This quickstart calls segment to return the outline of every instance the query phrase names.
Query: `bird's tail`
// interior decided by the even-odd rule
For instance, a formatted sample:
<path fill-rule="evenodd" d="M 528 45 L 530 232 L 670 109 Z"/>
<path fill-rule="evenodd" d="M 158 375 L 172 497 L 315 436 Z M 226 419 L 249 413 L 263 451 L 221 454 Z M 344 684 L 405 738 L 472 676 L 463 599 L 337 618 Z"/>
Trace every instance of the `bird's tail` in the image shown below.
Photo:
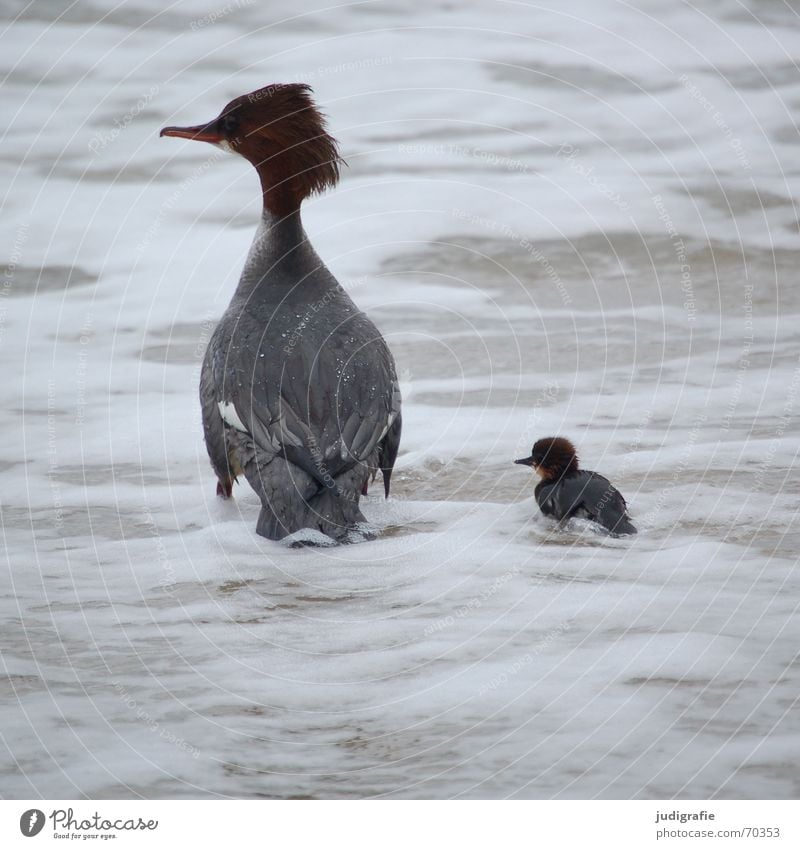
<path fill-rule="evenodd" d="M 623 514 L 616 522 L 613 526 L 608 528 L 613 536 L 618 536 L 633 535 L 637 534 L 637 530 L 630 520 L 627 514 Z"/>
<path fill-rule="evenodd" d="M 272 498 L 261 495 L 262 507 L 256 527 L 257 534 L 277 541 L 302 529 L 316 530 L 337 541 L 345 541 L 358 524 L 367 522 L 359 507 L 359 497 L 364 469 L 355 467 L 336 478 L 337 489 L 326 488 L 310 485 L 311 492 L 302 493 L 296 489 L 292 491 L 276 493 Z"/>

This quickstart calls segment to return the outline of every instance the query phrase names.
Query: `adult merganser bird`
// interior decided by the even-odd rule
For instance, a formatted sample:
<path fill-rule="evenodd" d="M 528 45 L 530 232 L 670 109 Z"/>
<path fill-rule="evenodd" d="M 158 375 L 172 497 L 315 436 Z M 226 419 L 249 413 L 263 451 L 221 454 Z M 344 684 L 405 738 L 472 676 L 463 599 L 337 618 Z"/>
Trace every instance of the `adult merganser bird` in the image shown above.
<path fill-rule="evenodd" d="M 358 496 L 381 469 L 387 498 L 401 434 L 401 402 L 393 357 L 377 327 L 356 306 L 313 249 L 301 223 L 300 208 L 303 199 L 338 183 L 340 160 L 337 142 L 330 136 L 305 84 L 278 84 L 235 98 L 210 122 L 196 126 L 163 128 L 160 135 L 204 141 L 244 156 L 258 171 L 263 198 L 263 214 L 235 293 L 209 342 L 201 372 L 200 395 L 206 445 L 218 481 L 217 494 L 227 498 L 237 477 L 243 474 L 262 502 L 256 532 L 270 539 L 279 539 L 307 527 L 344 542 L 363 519 Z"/>
<path fill-rule="evenodd" d="M 529 457 L 513 461 L 516 463 L 532 467 L 541 478 L 535 489 L 535 498 L 543 514 L 562 522 L 574 517 L 589 519 L 601 525 L 614 536 L 637 534 L 637 530 L 629 520 L 625 499 L 606 478 L 594 472 L 579 469 L 577 453 L 572 443 L 567 438 L 549 437 L 536 441 Z"/>

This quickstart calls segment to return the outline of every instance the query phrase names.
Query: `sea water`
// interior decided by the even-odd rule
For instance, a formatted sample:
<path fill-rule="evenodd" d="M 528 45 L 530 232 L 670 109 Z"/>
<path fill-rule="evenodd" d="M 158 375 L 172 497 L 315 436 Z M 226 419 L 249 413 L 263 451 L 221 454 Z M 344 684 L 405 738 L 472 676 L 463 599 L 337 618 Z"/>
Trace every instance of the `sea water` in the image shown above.
<path fill-rule="evenodd" d="M 799 743 L 797 410 L 800 403 L 797 165 L 800 36 L 795 13 L 783 3 L 479 3 L 266 4 L 130 0 L 121 5 L 6 3 L 1 55 L 5 112 L 2 133 L 4 278 L 0 299 L 3 547 L 0 794 L 7 797 L 779 797 L 797 797 Z M 360 545 L 294 549 L 256 536 L 257 499 L 244 483 L 222 503 L 203 446 L 196 386 L 205 345 L 235 286 L 259 213 L 257 181 L 248 163 L 208 146 L 157 137 L 160 126 L 208 121 L 230 98 L 274 81 L 311 83 L 348 163 L 339 188 L 304 205 L 305 227 L 322 258 L 384 333 L 396 357 L 405 402 L 403 442 L 388 503 L 374 487 L 363 508 L 379 537 Z M 511 463 L 549 434 L 572 438 L 586 467 L 607 475 L 627 498 L 639 536 L 610 540 L 584 521 L 560 530 L 537 513 L 531 473 Z"/>

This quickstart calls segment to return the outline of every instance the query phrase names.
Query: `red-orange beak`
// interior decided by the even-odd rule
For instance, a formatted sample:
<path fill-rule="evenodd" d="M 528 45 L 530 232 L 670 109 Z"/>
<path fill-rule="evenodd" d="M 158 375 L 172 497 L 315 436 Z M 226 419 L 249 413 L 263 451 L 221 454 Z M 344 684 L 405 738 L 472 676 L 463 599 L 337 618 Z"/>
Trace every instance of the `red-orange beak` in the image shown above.
<path fill-rule="evenodd" d="M 207 124 L 187 127 L 181 127 L 171 126 L 163 128 L 160 132 L 160 137 L 175 137 L 196 140 L 216 144 L 222 142 L 223 138 L 217 126 L 217 120 L 215 119 Z"/>

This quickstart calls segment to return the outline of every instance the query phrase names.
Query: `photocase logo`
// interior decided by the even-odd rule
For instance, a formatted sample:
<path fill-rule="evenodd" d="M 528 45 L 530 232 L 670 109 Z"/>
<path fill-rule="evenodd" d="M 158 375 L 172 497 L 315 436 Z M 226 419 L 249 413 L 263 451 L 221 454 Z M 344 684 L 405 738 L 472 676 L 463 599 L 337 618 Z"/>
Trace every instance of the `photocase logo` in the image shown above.
<path fill-rule="evenodd" d="M 38 835 L 44 826 L 45 822 L 45 815 L 40 809 L 29 809 L 23 813 L 20 819 L 20 829 L 23 835 L 30 837 Z"/>

